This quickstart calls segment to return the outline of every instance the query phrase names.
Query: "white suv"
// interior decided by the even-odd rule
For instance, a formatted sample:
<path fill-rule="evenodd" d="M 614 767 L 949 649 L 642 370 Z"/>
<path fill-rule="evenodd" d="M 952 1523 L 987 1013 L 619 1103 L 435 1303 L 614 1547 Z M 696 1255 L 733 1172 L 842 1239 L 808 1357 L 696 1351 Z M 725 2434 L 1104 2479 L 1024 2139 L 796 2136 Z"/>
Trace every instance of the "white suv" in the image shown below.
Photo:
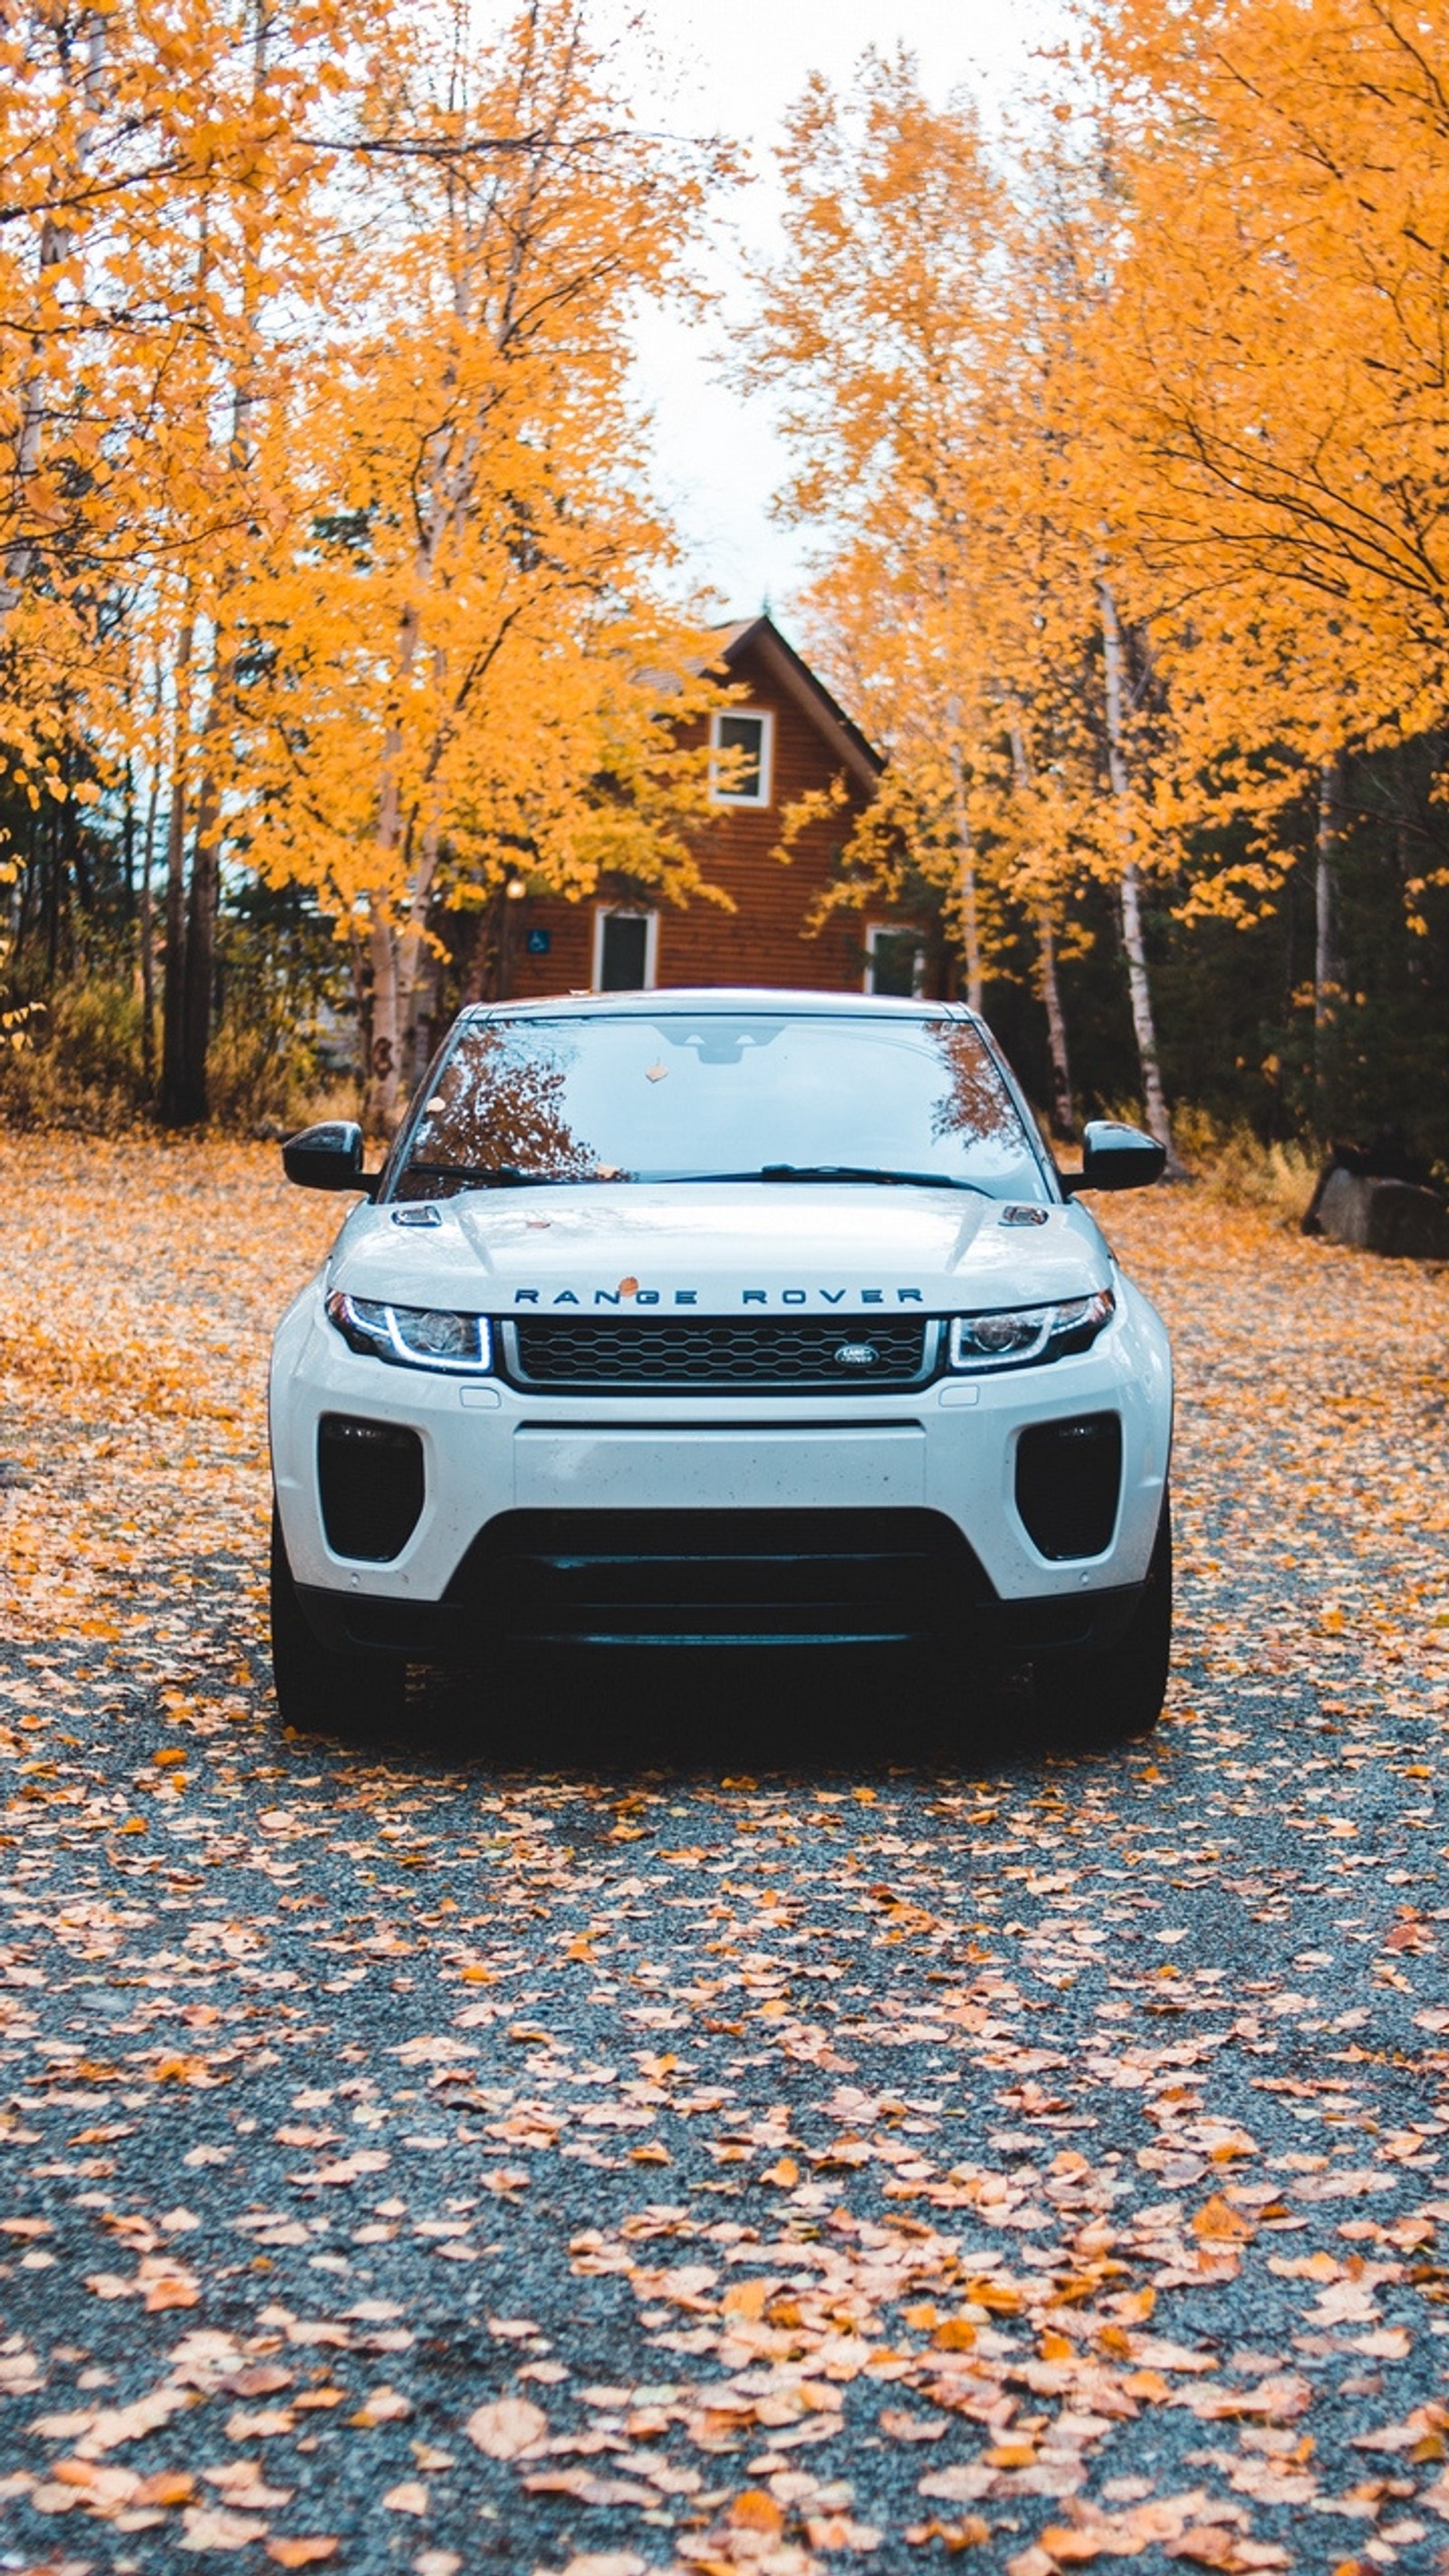
<path fill-rule="evenodd" d="M 361 1193 L 325 1264 L 282 1319 L 272 1369 L 274 1673 L 282 1715 L 297 1725 L 400 1718 L 406 1662 L 494 1661 L 510 1647 L 746 1649 L 930 1645 L 960 1655 L 963 1680 L 1006 1667 L 1029 1673 L 1053 1724 L 1092 1736 L 1144 1732 L 1156 1721 L 1165 1691 L 1171 1618 L 1171 1365 L 1165 1332 L 1076 1195 L 1156 1180 L 1161 1149 L 1128 1127 L 1089 1126 L 1082 1173 L 1060 1178 L 987 1028 L 960 1006 L 771 991 L 706 990 L 592 996 L 464 1010 L 424 1082 L 380 1174 L 365 1176 L 356 1125 L 313 1126 L 283 1148 L 294 1182 Z"/>

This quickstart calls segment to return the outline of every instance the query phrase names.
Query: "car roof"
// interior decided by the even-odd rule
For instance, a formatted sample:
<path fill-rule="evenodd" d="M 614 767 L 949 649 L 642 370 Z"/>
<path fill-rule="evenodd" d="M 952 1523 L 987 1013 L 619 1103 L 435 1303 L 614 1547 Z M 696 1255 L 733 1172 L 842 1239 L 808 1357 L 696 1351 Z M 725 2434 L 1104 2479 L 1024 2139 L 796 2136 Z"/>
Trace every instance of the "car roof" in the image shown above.
<path fill-rule="evenodd" d="M 554 1019 L 561 1016 L 656 1016 L 660 1011 L 731 1014 L 746 1010 L 789 1016 L 844 1016 L 874 1018 L 963 1020 L 973 1016 L 961 1004 L 840 992 L 756 987 L 665 988 L 625 992 L 578 992 L 534 999 L 470 1005 L 459 1016 L 466 1023 L 509 1017 Z"/>

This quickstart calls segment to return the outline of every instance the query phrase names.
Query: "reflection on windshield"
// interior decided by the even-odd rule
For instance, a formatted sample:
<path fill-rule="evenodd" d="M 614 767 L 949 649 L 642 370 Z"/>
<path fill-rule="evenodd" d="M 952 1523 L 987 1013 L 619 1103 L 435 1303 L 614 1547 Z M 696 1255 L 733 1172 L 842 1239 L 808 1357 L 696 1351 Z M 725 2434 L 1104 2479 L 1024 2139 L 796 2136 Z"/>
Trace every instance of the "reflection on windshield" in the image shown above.
<path fill-rule="evenodd" d="M 519 1025 L 501 1022 L 474 1026 L 446 1060 L 411 1141 L 400 1196 L 442 1195 L 491 1171 L 523 1171 L 557 1181 L 583 1181 L 597 1177 L 600 1157 L 574 1127 L 578 1104 L 568 1090 L 577 1055 L 558 1026 L 529 1030 L 521 1046 Z"/>
<path fill-rule="evenodd" d="M 754 1177 L 770 1167 L 880 1169 L 1039 1201 L 1047 1195 L 1040 1169 L 995 1063 L 970 1024 L 945 1020 L 672 1011 L 473 1022 L 463 1025 L 407 1140 L 398 1195 L 415 1198 L 488 1185 Z"/>
<path fill-rule="evenodd" d="M 932 1137 L 947 1142 L 955 1140 L 1009 1147 L 1013 1142 L 1019 1147 L 1022 1135 L 1017 1114 L 995 1066 L 968 1024 L 948 1023 L 939 1031 L 939 1050 L 949 1083 L 932 1112 Z"/>

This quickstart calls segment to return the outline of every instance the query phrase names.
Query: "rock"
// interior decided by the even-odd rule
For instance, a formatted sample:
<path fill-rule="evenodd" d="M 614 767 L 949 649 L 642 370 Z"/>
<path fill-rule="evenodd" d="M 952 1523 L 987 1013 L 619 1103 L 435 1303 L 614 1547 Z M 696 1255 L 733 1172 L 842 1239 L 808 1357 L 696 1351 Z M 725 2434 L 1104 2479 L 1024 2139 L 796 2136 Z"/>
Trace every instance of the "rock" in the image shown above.
<path fill-rule="evenodd" d="M 1327 1240 L 1386 1256 L 1449 1260 L 1449 1214 L 1432 1190 L 1393 1179 L 1361 1177 L 1341 1168 L 1330 1172 L 1317 1207 L 1318 1228 Z"/>

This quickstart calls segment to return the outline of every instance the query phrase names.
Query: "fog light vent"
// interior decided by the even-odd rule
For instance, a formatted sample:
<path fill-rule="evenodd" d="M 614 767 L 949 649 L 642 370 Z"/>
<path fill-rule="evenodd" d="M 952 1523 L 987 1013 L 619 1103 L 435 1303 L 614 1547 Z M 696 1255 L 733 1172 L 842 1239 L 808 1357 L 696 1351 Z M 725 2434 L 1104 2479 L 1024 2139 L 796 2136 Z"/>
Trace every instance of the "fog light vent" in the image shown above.
<path fill-rule="evenodd" d="M 318 1472 L 321 1509 L 328 1545 L 336 1556 L 382 1563 L 398 1556 L 418 1523 L 424 1502 L 423 1444 L 415 1430 L 332 1414 L 322 1416 L 318 1436 Z"/>
<path fill-rule="evenodd" d="M 1016 1503 L 1021 1519 L 1040 1554 L 1055 1561 L 1100 1556 L 1110 1544 L 1117 1519 L 1122 1467 L 1121 1419 L 1114 1413 L 1098 1413 L 1032 1426 L 1019 1436 L 1016 1465 Z"/>

